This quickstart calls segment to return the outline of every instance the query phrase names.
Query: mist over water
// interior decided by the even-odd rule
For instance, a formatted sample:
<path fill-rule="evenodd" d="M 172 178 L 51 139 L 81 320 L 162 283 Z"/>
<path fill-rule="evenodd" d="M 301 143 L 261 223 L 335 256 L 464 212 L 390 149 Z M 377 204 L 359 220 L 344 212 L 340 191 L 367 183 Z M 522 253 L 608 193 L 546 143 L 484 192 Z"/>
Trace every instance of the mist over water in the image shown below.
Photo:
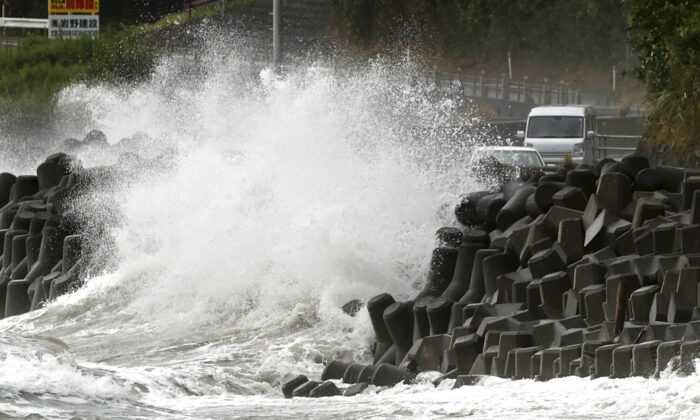
<path fill-rule="evenodd" d="M 464 117 L 464 104 L 455 97 L 436 93 L 415 62 L 380 60 L 340 67 L 321 60 L 306 66 L 285 69 L 280 75 L 248 63 L 235 48 L 213 43 L 194 60 L 181 56 L 165 57 L 150 81 L 137 86 L 72 86 L 60 94 L 50 141 L 28 140 L 0 158 L 1 167 L 28 173 L 45 154 L 56 150 L 62 140 L 97 128 L 106 134 L 111 146 L 79 151 L 79 159 L 88 167 L 116 164 L 132 169 L 103 187 L 95 201 L 76 203 L 76 210 L 98 219 L 112 218 L 109 270 L 93 273 L 86 286 L 39 311 L 0 322 L 0 415 L 38 414 L 59 418 L 70 416 L 208 418 L 212 417 L 325 418 L 417 416 L 444 417 L 469 415 L 484 418 L 586 417 L 592 412 L 604 417 L 688 416 L 700 401 L 697 377 L 677 378 L 670 371 L 660 380 L 593 381 L 571 378 L 546 382 L 489 380 L 480 387 L 449 391 L 449 381 L 436 390 L 427 382 L 411 387 L 403 386 L 350 399 L 334 398 L 321 402 L 281 399 L 279 384 L 297 373 L 319 376 L 325 361 L 336 358 L 366 360 L 373 333 L 364 310 L 354 319 L 340 311 L 341 304 L 387 291 L 399 299 L 410 297 L 423 283 L 437 227 L 453 224 L 452 209 L 458 195 L 475 187 L 466 174 L 471 144 L 489 140 Z M 634 408 L 626 395 L 645 388 L 645 403 Z M 580 394 L 579 404 L 563 404 L 564 399 Z"/>

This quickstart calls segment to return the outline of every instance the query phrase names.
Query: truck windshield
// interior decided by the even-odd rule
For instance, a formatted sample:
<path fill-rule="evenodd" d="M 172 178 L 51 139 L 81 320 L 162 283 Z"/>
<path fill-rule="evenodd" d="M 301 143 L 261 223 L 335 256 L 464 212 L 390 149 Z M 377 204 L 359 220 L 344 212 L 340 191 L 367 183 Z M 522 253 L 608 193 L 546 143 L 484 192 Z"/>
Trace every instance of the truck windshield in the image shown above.
<path fill-rule="evenodd" d="M 527 137 L 532 138 L 583 138 L 583 118 L 574 116 L 537 116 L 529 118 Z"/>

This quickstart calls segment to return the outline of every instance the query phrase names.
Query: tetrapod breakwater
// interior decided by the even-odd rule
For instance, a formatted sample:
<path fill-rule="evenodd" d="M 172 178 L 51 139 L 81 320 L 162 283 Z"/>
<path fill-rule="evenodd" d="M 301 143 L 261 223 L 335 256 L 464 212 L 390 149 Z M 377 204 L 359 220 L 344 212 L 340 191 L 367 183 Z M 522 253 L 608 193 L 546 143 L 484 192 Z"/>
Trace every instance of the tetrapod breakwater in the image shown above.
<path fill-rule="evenodd" d="M 50 301 L 82 286 L 89 273 L 103 271 L 107 262 L 101 253 L 109 246 L 111 239 L 105 229 L 112 221 L 110 211 L 118 212 L 116 204 L 101 200 L 97 195 L 118 178 L 122 179 L 132 176 L 136 167 L 161 167 L 157 160 L 147 161 L 134 154 L 124 153 L 114 165 L 106 166 L 84 167 L 77 155 L 59 152 L 47 157 L 36 169 L 35 174 L 17 175 L 7 172 L 0 173 L 0 319 L 23 314 L 41 307 Z M 82 140 L 68 139 L 61 146 L 69 152 L 96 153 L 105 150 L 108 146 L 104 134 L 93 130 Z M 87 201 L 94 203 L 94 214 L 85 214 L 74 204 Z M 98 207 L 110 208 L 103 212 Z"/>
<path fill-rule="evenodd" d="M 605 159 L 594 167 L 584 164 L 553 168 L 528 168 L 513 179 L 502 179 L 497 188 L 465 194 L 455 208 L 456 226 L 439 228 L 424 288 L 410 301 L 398 301 L 387 292 L 373 297 L 363 306 L 349 304 L 345 311 L 367 310 L 375 333 L 372 365 L 335 360 L 327 364 L 319 380 L 300 375 L 282 385 L 284 397 L 356 396 L 370 385 L 387 387 L 411 382 L 422 372 L 439 371 L 438 380 L 455 379 L 455 387 L 476 384 L 483 375 L 542 381 L 569 376 L 599 378 L 652 377 L 670 368 L 682 374 L 691 374 L 700 351 L 700 170 L 664 166 L 650 167 L 647 158 L 631 154 L 618 161 Z"/>

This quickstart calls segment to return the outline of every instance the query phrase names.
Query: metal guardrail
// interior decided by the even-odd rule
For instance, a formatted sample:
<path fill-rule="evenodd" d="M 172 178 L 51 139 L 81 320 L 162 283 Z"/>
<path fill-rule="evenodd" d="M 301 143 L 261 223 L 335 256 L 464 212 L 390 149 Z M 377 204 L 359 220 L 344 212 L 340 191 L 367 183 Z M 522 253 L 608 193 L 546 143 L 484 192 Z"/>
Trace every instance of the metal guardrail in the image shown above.
<path fill-rule="evenodd" d="M 643 136 L 635 135 L 621 135 L 597 134 L 591 139 L 584 140 L 584 162 L 590 164 L 594 164 L 599 161 L 605 159 L 619 159 L 627 155 L 635 152 Z"/>
<path fill-rule="evenodd" d="M 48 29 L 49 25 L 48 23 L 48 19 L 41 19 L 19 18 L 0 18 L 0 28 L 10 28 L 33 29 Z"/>
<path fill-rule="evenodd" d="M 495 78 L 487 78 L 483 75 L 475 77 L 462 74 L 454 74 L 433 72 L 433 77 L 437 86 L 447 90 L 456 90 L 467 96 L 502 100 L 511 102 L 530 103 L 534 105 L 553 105 L 582 104 L 584 95 L 580 89 L 572 89 L 561 83 L 537 83 L 529 82 L 525 77 L 523 81 L 511 80 L 505 77 L 499 79 Z"/>

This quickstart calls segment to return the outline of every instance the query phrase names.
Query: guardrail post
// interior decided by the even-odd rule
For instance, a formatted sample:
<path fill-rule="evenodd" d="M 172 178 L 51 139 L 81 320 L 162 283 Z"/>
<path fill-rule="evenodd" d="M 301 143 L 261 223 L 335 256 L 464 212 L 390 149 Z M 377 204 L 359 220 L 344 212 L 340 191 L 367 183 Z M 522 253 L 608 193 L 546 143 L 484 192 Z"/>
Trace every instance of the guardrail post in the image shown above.
<path fill-rule="evenodd" d="M 508 101 L 510 100 L 510 94 L 509 90 L 510 86 L 510 82 L 506 80 L 506 75 L 504 72 L 502 75 L 502 97 L 501 99 Z"/>

